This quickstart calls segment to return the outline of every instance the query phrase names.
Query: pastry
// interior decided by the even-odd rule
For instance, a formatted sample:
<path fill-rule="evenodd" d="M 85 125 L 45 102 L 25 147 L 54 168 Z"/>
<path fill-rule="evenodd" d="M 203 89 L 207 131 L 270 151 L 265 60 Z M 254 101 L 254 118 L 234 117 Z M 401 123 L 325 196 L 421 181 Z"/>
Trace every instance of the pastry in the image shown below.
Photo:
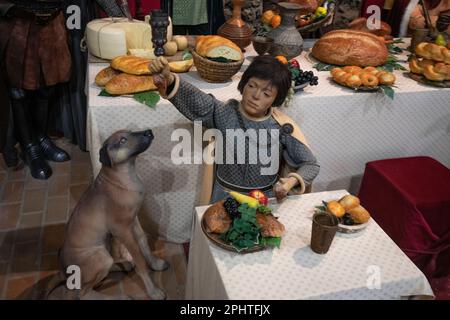
<path fill-rule="evenodd" d="M 95 79 L 95 83 L 99 86 L 104 86 L 114 77 L 120 74 L 121 72 L 114 69 L 110 67 L 108 67 L 103 69 L 96 75 Z"/>
<path fill-rule="evenodd" d="M 360 67 L 356 66 L 345 66 L 343 69 L 343 71 L 347 72 L 351 74 L 355 74 L 355 75 L 359 74 L 364 70 Z"/>
<path fill-rule="evenodd" d="M 353 74 L 350 75 L 350 76 L 346 78 L 345 84 L 349 87 L 356 88 L 360 87 L 362 84 L 362 80 L 359 75 Z"/>
<path fill-rule="evenodd" d="M 133 56 L 129 56 L 125 55 L 114 58 L 111 62 L 111 67 L 115 69 L 129 74 L 138 75 L 150 75 L 151 73 L 148 67 L 151 60 L 139 57 Z"/>
<path fill-rule="evenodd" d="M 360 201 L 358 197 L 351 195 L 346 195 L 339 200 L 339 202 L 344 208 L 346 212 L 351 209 L 356 207 L 360 205 Z"/>
<path fill-rule="evenodd" d="M 355 223 L 359 224 L 367 222 L 370 218 L 370 215 L 368 211 L 360 205 L 358 206 L 347 211 L 347 212 L 353 220 Z"/>
<path fill-rule="evenodd" d="M 123 73 L 118 75 L 113 78 L 105 85 L 105 89 L 109 94 L 116 95 L 130 94 L 145 91 L 156 90 L 157 88 L 153 81 L 153 76 L 139 76 Z"/>
<path fill-rule="evenodd" d="M 241 50 L 235 43 L 230 40 L 220 36 L 216 35 L 206 35 L 204 36 L 200 36 L 197 38 L 196 45 L 195 49 L 198 55 L 208 58 L 224 58 L 229 60 L 238 61 L 243 60 L 243 54 Z"/>
<path fill-rule="evenodd" d="M 312 49 L 312 53 L 315 58 L 323 62 L 334 65 L 355 66 L 363 67 L 368 66 L 377 66 L 386 63 L 388 55 L 388 51 L 384 43 L 376 36 L 367 32 L 346 29 L 330 31 L 323 36 L 315 43 Z"/>
<path fill-rule="evenodd" d="M 376 87 L 379 83 L 378 77 L 370 73 L 362 73 L 360 76 L 363 86 L 368 87 Z"/>
<path fill-rule="evenodd" d="M 431 43 L 422 42 L 416 46 L 415 52 L 417 55 L 426 59 L 431 59 L 435 61 L 442 62 L 447 63 L 445 64 L 450 64 L 450 50 L 443 46 L 441 46 Z"/>
<path fill-rule="evenodd" d="M 332 214 L 339 218 L 343 216 L 345 214 L 345 210 L 343 206 L 337 201 L 336 201 L 332 200 L 334 201 L 329 201 L 327 204 L 327 211 Z"/>
<path fill-rule="evenodd" d="M 440 73 L 435 70 L 434 66 L 430 65 L 423 67 L 423 75 L 428 79 L 434 81 L 444 81 L 446 77 L 445 74 Z"/>
<path fill-rule="evenodd" d="M 396 79 L 395 75 L 391 73 L 384 71 L 382 71 L 377 74 L 378 81 L 379 80 L 380 85 L 393 85 Z"/>

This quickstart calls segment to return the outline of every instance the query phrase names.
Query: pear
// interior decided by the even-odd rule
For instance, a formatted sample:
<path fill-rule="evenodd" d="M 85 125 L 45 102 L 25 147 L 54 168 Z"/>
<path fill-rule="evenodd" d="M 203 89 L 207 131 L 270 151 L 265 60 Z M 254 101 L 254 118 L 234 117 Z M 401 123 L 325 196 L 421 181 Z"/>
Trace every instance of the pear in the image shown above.
<path fill-rule="evenodd" d="M 246 203 L 250 208 L 254 208 L 258 207 L 259 203 L 260 202 L 256 199 L 251 197 L 234 191 L 230 191 L 229 193 L 231 197 L 232 197 L 241 204 L 242 204 Z"/>
<path fill-rule="evenodd" d="M 437 45 L 444 46 L 444 48 L 447 44 L 447 43 L 443 35 L 442 34 L 438 34 L 435 40 L 435 44 Z"/>

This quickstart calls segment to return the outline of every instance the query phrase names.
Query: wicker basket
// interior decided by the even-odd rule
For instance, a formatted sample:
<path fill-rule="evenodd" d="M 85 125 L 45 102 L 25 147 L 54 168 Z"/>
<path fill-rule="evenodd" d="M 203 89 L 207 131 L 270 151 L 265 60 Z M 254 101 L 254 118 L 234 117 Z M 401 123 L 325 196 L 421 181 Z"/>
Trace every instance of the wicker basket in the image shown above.
<path fill-rule="evenodd" d="M 212 61 L 199 55 L 193 49 L 192 53 L 195 65 L 200 75 L 205 81 L 215 83 L 221 83 L 229 81 L 233 75 L 235 75 L 240 69 L 244 61 L 244 57 L 240 61 L 234 62 L 229 62 L 225 63 Z"/>

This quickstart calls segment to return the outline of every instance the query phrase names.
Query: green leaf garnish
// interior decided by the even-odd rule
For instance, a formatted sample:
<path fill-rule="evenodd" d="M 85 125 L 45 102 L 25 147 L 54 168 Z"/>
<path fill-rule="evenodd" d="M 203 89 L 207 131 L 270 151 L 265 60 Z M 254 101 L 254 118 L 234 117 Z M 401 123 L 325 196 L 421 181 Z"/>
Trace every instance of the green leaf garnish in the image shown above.
<path fill-rule="evenodd" d="M 281 237 L 262 237 L 260 243 L 265 246 L 270 246 L 279 248 L 281 243 Z"/>
<path fill-rule="evenodd" d="M 160 98 L 159 94 L 153 91 L 146 91 L 148 92 L 137 93 L 133 95 L 133 98 L 139 102 L 140 102 L 152 108 L 154 108 L 158 102 L 159 102 Z"/>
<path fill-rule="evenodd" d="M 113 97 L 115 97 L 118 95 L 113 95 L 108 93 L 105 89 L 102 89 L 100 93 L 99 92 L 98 96 Z"/>
<path fill-rule="evenodd" d="M 394 98 L 394 91 L 392 87 L 384 85 L 381 85 L 380 87 L 383 93 L 391 99 L 393 100 Z"/>
<path fill-rule="evenodd" d="M 318 63 L 316 63 L 313 67 L 319 71 L 330 71 L 337 66 L 320 62 Z"/>
<path fill-rule="evenodd" d="M 273 210 L 269 207 L 264 205 L 260 205 L 257 207 L 257 211 L 263 214 L 270 214 L 272 211 Z"/>
<path fill-rule="evenodd" d="M 182 60 L 189 60 L 193 59 L 193 57 L 191 53 L 190 54 L 189 50 L 186 49 L 183 53 L 182 58 Z"/>

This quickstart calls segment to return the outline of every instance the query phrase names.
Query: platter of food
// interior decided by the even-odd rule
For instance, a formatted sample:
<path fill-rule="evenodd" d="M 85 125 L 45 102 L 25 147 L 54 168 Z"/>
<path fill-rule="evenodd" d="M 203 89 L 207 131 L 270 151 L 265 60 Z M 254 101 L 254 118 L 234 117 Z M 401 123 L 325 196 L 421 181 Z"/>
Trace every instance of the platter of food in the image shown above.
<path fill-rule="evenodd" d="M 371 218 L 370 213 L 361 205 L 358 197 L 351 195 L 346 195 L 340 199 L 332 200 L 327 202 L 323 201 L 321 206 L 316 206 L 316 212 L 326 212 L 334 215 L 339 219 L 338 232 L 345 233 L 354 233 L 362 231 L 370 224 Z"/>
<path fill-rule="evenodd" d="M 215 203 L 208 208 L 202 217 L 201 222 L 201 227 L 205 235 L 211 242 L 225 250 L 241 253 L 249 253 L 263 250 L 272 247 L 279 247 L 285 230 L 284 226 L 273 214 L 266 197 L 262 191 L 255 190 L 250 193 L 251 196 L 244 195 L 236 192 L 230 192 L 230 197 Z"/>

